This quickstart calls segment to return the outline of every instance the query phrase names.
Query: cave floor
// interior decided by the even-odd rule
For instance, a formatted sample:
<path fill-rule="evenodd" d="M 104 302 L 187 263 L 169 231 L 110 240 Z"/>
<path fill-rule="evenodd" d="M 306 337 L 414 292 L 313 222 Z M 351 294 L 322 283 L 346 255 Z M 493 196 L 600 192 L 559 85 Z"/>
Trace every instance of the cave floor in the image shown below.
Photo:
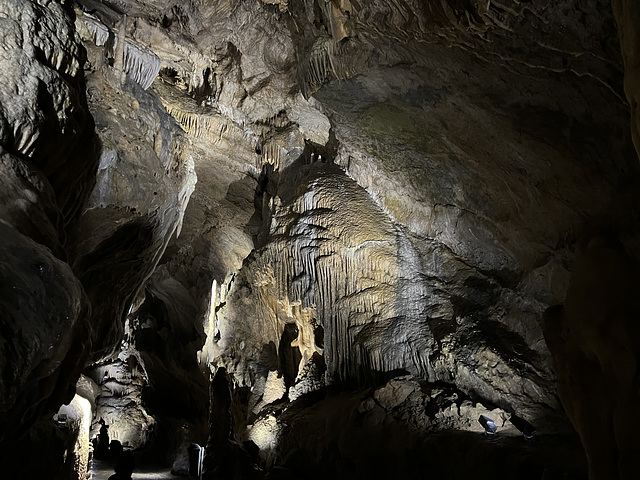
<path fill-rule="evenodd" d="M 170 479 L 174 480 L 180 478 L 171 474 L 170 469 L 164 468 L 155 468 L 152 466 L 142 465 L 133 472 L 132 479 L 135 480 L 165 480 Z M 114 463 L 94 459 L 92 467 L 92 480 L 108 480 L 109 477 L 114 474 Z"/>

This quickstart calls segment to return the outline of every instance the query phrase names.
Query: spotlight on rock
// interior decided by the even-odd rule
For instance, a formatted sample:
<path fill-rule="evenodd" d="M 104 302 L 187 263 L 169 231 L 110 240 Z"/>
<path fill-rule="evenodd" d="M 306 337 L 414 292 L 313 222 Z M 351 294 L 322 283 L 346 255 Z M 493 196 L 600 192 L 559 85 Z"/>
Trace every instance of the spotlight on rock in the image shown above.
<path fill-rule="evenodd" d="M 535 431 L 535 427 L 528 422 L 522 418 L 514 414 L 512 414 L 509 420 L 519 431 L 523 433 L 525 439 L 532 439 L 534 435 Z"/>
<path fill-rule="evenodd" d="M 485 430 L 485 434 L 489 435 L 493 435 L 497 432 L 497 427 L 493 420 L 488 417 L 484 415 L 481 415 L 478 420 L 479 423 L 483 426 Z"/>
<path fill-rule="evenodd" d="M 202 478 L 202 467 L 204 455 L 204 448 L 196 443 L 192 443 L 188 448 L 189 468 L 189 476 L 191 477 Z"/>

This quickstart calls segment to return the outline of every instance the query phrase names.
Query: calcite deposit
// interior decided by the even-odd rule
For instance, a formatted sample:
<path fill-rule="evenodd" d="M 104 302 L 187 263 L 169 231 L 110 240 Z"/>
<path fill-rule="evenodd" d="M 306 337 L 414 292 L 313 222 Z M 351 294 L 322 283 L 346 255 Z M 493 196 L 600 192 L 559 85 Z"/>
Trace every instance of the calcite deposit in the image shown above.
<path fill-rule="evenodd" d="M 206 446 L 203 477 L 254 478 L 635 478 L 639 330 L 636 292 L 640 269 L 638 129 L 640 14 L 634 0 L 431 0 L 425 1 L 287 0 L 5 0 L 0 12 L 0 459 L 18 458 L 17 478 L 80 478 L 88 467 L 88 443 L 105 423 L 115 439 L 142 459 L 187 475 L 192 444 Z M 498 430 L 485 430 L 488 417 Z M 60 416 L 77 419 L 62 426 Z"/>

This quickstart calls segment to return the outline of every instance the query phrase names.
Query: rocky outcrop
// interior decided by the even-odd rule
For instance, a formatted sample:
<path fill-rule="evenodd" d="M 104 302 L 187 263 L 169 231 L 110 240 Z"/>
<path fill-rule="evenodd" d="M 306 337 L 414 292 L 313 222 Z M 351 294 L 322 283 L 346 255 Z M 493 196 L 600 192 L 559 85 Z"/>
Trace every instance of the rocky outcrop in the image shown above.
<path fill-rule="evenodd" d="M 433 2 L 419 8 L 406 2 L 360 4 L 356 2 L 219 2 L 206 6 L 187 4 L 162 13 L 153 7 L 129 25 L 127 34 L 152 48 L 163 64 L 155 88 L 194 146 L 195 167 L 200 179 L 185 215 L 183 234 L 161 261 L 168 274 L 192 293 L 208 337 L 201 363 L 225 367 L 244 399 L 245 424 L 268 405 L 331 385 L 376 383 L 401 372 L 451 383 L 469 396 L 520 413 L 542 429 L 565 429 L 541 323 L 544 310 L 564 301 L 573 264 L 573 245 L 585 232 L 602 227 L 619 228 L 625 222 L 638 172 L 630 142 L 621 86 L 622 65 L 616 42 L 608 40 L 616 29 L 607 3 L 593 1 L 575 8 L 556 2 L 460 4 Z M 198 48 L 186 48 L 178 32 L 190 34 Z"/>
<path fill-rule="evenodd" d="M 427 375 L 428 363 L 421 363 L 418 352 L 428 350 L 431 339 L 428 327 L 417 325 L 404 336 L 389 334 L 388 342 L 380 344 L 378 331 L 388 331 L 398 327 L 395 322 L 416 323 L 415 311 L 399 311 L 394 308 L 396 293 L 401 287 L 394 282 L 404 281 L 408 288 L 421 288 L 411 284 L 411 279 L 398 279 L 397 251 L 402 247 L 393 226 L 361 188 L 338 169 L 320 162 L 308 166 L 309 175 L 293 182 L 285 176 L 282 180 L 284 186 L 295 185 L 294 189 L 275 199 L 283 205 L 272 218 L 270 241 L 259 256 L 249 259 L 239 278 L 234 279 L 233 297 L 225 298 L 231 313 L 224 309 L 218 312 L 214 334 L 221 337 L 212 349 L 223 347 L 223 355 L 236 358 L 242 349 L 248 353 L 240 357 L 256 363 L 249 365 L 236 364 L 231 373 L 248 386 L 254 379 L 248 377 L 266 366 L 260 352 L 269 345 L 298 349 L 303 363 L 296 365 L 292 377 L 296 377 L 316 353 L 323 353 L 330 377 L 342 382 L 363 381 L 368 375 L 407 367 L 417 374 Z M 298 334 L 281 344 L 285 324 L 296 323 Z M 415 363 L 392 363 L 402 357 L 414 358 Z M 355 225 L 347 218 L 355 211 L 361 220 Z M 249 335 L 250 330 L 256 328 L 256 319 L 263 336 Z M 367 325 L 372 315 L 378 319 L 375 329 Z M 252 283 L 258 278 L 259 287 L 254 294 Z M 415 341 L 407 343 L 404 338 L 413 336 Z M 256 309 L 253 314 L 244 313 L 245 309 Z M 239 318 L 247 318 L 250 322 L 239 322 Z"/>
<path fill-rule="evenodd" d="M 95 186 L 84 206 L 83 213 L 71 232 L 70 248 L 74 259 L 74 268 L 85 285 L 92 302 L 94 315 L 109 318 L 123 318 L 134 302 L 141 287 L 153 271 L 172 236 L 179 233 L 183 214 L 196 181 L 195 173 L 182 132 L 171 117 L 167 115 L 157 96 L 145 90 L 131 78 L 121 85 L 120 73 L 111 69 L 107 63 L 109 52 L 90 44 L 91 37 L 80 16 L 78 20 L 79 30 L 86 35 L 85 43 L 89 48 L 90 71 L 87 77 L 87 90 L 92 114 L 96 121 L 96 130 L 102 145 Z M 114 345 L 122 336 L 122 319 L 118 322 L 104 322 L 104 331 L 96 330 L 94 350 L 99 350 L 99 341 L 107 348 Z M 113 290 L 114 296 L 106 297 L 102 294 L 107 286 Z"/>
<path fill-rule="evenodd" d="M 135 449 L 145 445 L 149 440 L 156 427 L 156 420 L 150 416 L 142 402 L 142 392 L 149 382 L 144 366 L 131 343 L 131 332 L 127 332 L 123 341 L 121 350 L 116 357 L 107 360 L 91 370 L 92 377 L 101 389 L 96 397 L 96 407 L 91 428 L 91 439 L 96 438 L 103 424 L 107 426 L 109 439 L 117 441 L 125 448 Z"/>
<path fill-rule="evenodd" d="M 279 467 L 271 471 L 280 478 L 381 478 L 396 475 L 418 478 L 538 478 L 551 477 L 580 478 L 584 477 L 584 459 L 578 442 L 556 437 L 541 437 L 527 441 L 509 420 L 510 414 L 499 409 L 488 410 L 484 405 L 471 402 L 462 394 L 442 385 L 426 384 L 417 378 L 399 377 L 373 391 L 344 392 L 316 400 L 311 404 L 295 404 L 281 412 L 265 414 L 256 421 L 248 435 L 261 447 L 261 454 L 278 458 Z M 484 430 L 479 421 L 481 414 L 493 420 L 498 429 L 496 435 L 478 434 Z"/>
<path fill-rule="evenodd" d="M 573 261 L 572 244 L 585 232 L 601 226 L 623 226 L 638 169 L 627 133 L 627 116 L 620 89 L 621 66 L 600 61 L 602 54 L 616 50 L 615 44 L 594 44 L 593 37 L 615 29 L 610 12 L 597 27 L 576 22 L 577 14 L 556 4 L 543 13 L 539 4 L 503 10 L 492 4 L 484 10 L 468 5 L 453 17 L 448 6 L 434 7 L 440 14 L 431 16 L 415 11 L 416 17 L 435 19 L 428 25 L 410 24 L 399 11 L 412 9 L 401 2 L 377 16 L 372 13 L 382 6 L 375 2 L 368 8 L 338 3 L 286 7 L 304 38 L 295 44 L 299 59 L 308 47 L 310 65 L 298 64 L 303 90 L 332 124 L 334 142 L 309 143 L 301 159 L 263 170 L 262 233 L 241 271 L 213 293 L 206 354 L 251 390 L 257 406 L 262 395 L 274 401 L 275 378 L 284 378 L 285 390 L 290 390 L 281 358 L 283 348 L 302 358 L 292 375 L 303 382 L 305 366 L 315 353 L 323 355 L 327 368 L 325 384 L 369 380 L 399 371 L 454 383 L 466 393 L 516 411 L 553 430 L 562 416 L 541 326 L 542 314 L 549 306 L 563 302 Z M 514 28 L 527 22 L 527 32 L 567 25 L 567 38 L 556 32 L 546 45 L 533 45 L 521 37 L 502 42 Z M 599 103 L 597 117 L 579 100 L 595 93 Z M 282 342 L 289 324 L 299 331 L 291 346 Z M 449 46 L 427 40 L 436 30 Z M 480 55 L 475 47 L 481 36 L 488 40 Z M 532 53 L 525 59 L 516 56 L 525 47 Z M 569 57 L 568 46 L 586 54 Z M 594 140 L 593 132 L 616 131 Z M 608 163 L 612 156 L 618 160 L 612 169 Z M 546 24 L 530 17 L 544 16 Z"/>
<path fill-rule="evenodd" d="M 77 33 L 72 6 L 55 2 L 10 1 L 0 7 L 3 36 L 0 57 L 3 87 L 0 91 L 0 153 L 2 160 L 1 223 L 2 315 L 0 319 L 2 338 L 0 359 L 2 400 L 0 411 L 3 460 L 12 456 L 18 468 L 52 478 L 62 466 L 61 458 L 47 457 L 36 466 L 28 459 L 35 436 L 41 439 L 35 445 L 57 453 L 76 440 L 61 437 L 51 417 L 63 403 L 72 402 L 76 382 L 89 356 L 96 359 L 113 349 L 120 338 L 124 317 L 145 279 L 151 274 L 170 237 L 178 230 L 184 208 L 196 178 L 171 136 L 176 125 L 152 96 L 137 95 L 143 107 L 129 111 L 135 97 L 107 67 L 101 52 L 89 60 Z M 115 99 L 122 95 L 123 103 L 97 108 L 97 95 L 106 93 Z M 141 196 L 137 169 L 144 164 L 145 179 L 154 185 Z M 128 135 L 148 135 L 152 138 L 132 147 L 122 145 Z M 130 172 L 112 175 L 115 162 Z M 118 115 L 116 108 L 126 105 L 126 115 Z M 136 157 L 126 156 L 137 148 L 142 153 Z M 154 142 L 156 134 L 166 140 Z"/>
<path fill-rule="evenodd" d="M 575 265 L 564 306 L 547 310 L 545 317 L 545 338 L 553 357 L 553 362 L 558 378 L 558 390 L 568 415 L 579 434 L 588 457 L 590 478 L 633 478 L 638 470 L 636 457 L 631 453 L 639 448 L 633 432 L 638 428 L 638 412 L 636 406 L 638 374 L 637 363 L 640 338 L 636 319 L 638 307 L 633 290 L 638 277 L 637 218 L 637 203 L 635 208 L 627 213 L 629 220 L 623 229 L 610 229 L 599 235 L 586 235 L 578 246 Z M 634 26 L 639 14 L 637 5 L 622 1 L 612 1 L 613 9 L 616 17 L 625 72 L 624 84 L 631 115 L 631 132 L 637 151 L 640 144 L 638 133 L 638 69 L 637 50 L 639 33 Z"/>
<path fill-rule="evenodd" d="M 2 253 L 0 259 L 2 316 L 1 321 L 2 339 L 0 360 L 1 422 L 3 426 L 0 441 L 13 439 L 22 434 L 45 412 L 55 412 L 61 403 L 73 398 L 73 387 L 89 349 L 88 301 L 82 286 L 67 263 L 64 249 L 65 227 L 75 214 L 88 191 L 89 177 L 93 171 L 93 126 L 87 107 L 83 74 L 84 54 L 76 37 L 68 9 L 51 2 L 37 2 L 5 1 L 0 9 L 3 35 L 0 59 L 0 151 L 2 176 L 0 238 Z"/>

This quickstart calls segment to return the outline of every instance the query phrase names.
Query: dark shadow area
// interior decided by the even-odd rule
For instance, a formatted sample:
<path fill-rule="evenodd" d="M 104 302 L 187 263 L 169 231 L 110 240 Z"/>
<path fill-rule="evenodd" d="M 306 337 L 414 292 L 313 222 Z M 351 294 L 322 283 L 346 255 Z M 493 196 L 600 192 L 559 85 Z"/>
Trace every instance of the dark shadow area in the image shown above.
<path fill-rule="evenodd" d="M 74 270 L 84 286 L 92 305 L 92 314 L 94 318 L 103 318 L 120 319 L 120 321 L 112 322 L 96 321 L 95 325 L 100 327 L 94 331 L 94 353 L 96 357 L 115 346 L 122 336 L 124 318 L 126 314 L 145 272 L 154 267 L 149 264 L 149 256 L 154 244 L 154 223 L 151 219 L 141 218 L 132 221 L 118 228 L 111 236 L 104 240 L 90 253 L 86 255 L 74 266 Z"/>
<path fill-rule="evenodd" d="M 168 467 L 183 442 L 206 443 L 208 406 L 209 399 L 207 381 L 196 361 L 196 350 L 201 347 L 203 340 L 193 324 L 197 309 L 183 297 L 186 293 L 177 282 L 151 282 L 148 286 L 145 303 L 141 306 L 133 323 L 133 342 L 142 357 L 149 381 L 142 391 L 142 400 L 149 413 L 157 420 L 156 431 L 141 453 L 143 461 L 161 460 L 160 465 Z M 163 291 L 165 284 L 176 290 Z"/>
<path fill-rule="evenodd" d="M 389 417 L 376 417 L 375 410 L 365 412 L 360 406 L 366 391 L 330 394 L 314 403 L 308 399 L 297 402 L 280 417 L 284 427 L 278 449 L 282 456 L 277 468 L 271 470 L 266 478 L 318 480 L 329 478 L 357 480 L 395 478 L 408 478 L 435 480 L 503 479 L 516 480 L 538 480 L 542 479 L 587 480 L 586 460 L 579 441 L 576 437 L 542 436 L 529 440 L 520 437 L 497 434 L 490 436 L 481 433 L 453 430 L 431 433 L 414 431 L 407 424 L 395 421 Z"/>
<path fill-rule="evenodd" d="M 289 323 L 285 325 L 281 338 L 278 350 L 278 370 L 279 374 L 283 375 L 287 389 L 294 385 L 298 373 L 300 362 L 302 358 L 300 350 L 297 346 L 293 347 L 291 344 L 298 336 L 299 332 L 295 323 Z"/>

